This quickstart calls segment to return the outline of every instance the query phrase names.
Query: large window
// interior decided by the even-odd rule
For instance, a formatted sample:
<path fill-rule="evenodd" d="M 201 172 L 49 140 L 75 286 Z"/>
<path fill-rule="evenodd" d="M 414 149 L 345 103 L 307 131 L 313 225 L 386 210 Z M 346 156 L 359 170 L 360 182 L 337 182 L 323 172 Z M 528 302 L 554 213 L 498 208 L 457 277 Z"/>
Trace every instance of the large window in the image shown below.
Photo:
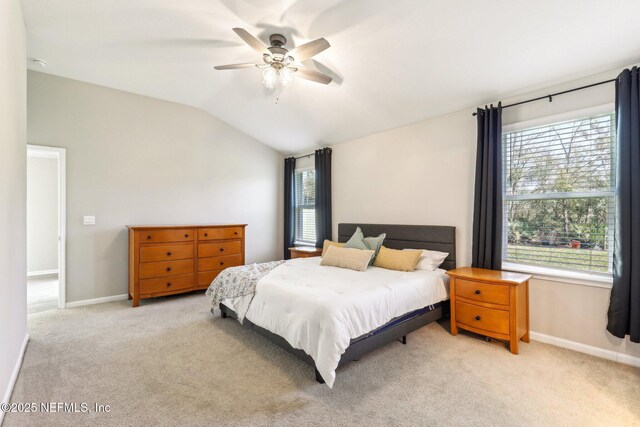
<path fill-rule="evenodd" d="M 504 247 L 503 259 L 508 262 L 598 273 L 611 273 L 612 263 L 615 199 L 615 146 L 614 115 L 610 113 L 574 120 L 503 132 L 504 190 Z"/>
<path fill-rule="evenodd" d="M 315 245 L 316 241 L 315 201 L 315 170 L 311 169 L 304 169 L 302 170 L 296 170 L 294 178 L 295 192 L 295 243 L 300 244 Z"/>

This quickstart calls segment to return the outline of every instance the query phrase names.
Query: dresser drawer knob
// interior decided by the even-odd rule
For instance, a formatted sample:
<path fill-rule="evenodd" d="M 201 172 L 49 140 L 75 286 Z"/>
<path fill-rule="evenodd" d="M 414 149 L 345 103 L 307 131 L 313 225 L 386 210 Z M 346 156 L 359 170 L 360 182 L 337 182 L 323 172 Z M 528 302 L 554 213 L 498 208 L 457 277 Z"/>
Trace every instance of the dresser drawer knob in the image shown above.
<path fill-rule="evenodd" d="M 475 315 L 475 320 L 478 321 L 482 320 L 481 319 L 481 316 L 477 315 L 476 317 Z"/>
<path fill-rule="evenodd" d="M 235 230 L 234 235 L 238 235 L 238 232 L 236 231 Z"/>
<path fill-rule="evenodd" d="M 208 233 L 205 233 L 204 236 L 207 237 L 208 237 Z"/>
<path fill-rule="evenodd" d="M 222 261 L 221 260 L 220 265 L 224 265 L 224 262 Z"/>
<path fill-rule="evenodd" d="M 184 237 L 187 238 L 189 237 L 189 234 L 184 234 Z"/>
<path fill-rule="evenodd" d="M 167 287 L 171 287 L 171 283 L 170 282 L 166 284 Z"/>
<path fill-rule="evenodd" d="M 170 252 L 167 252 L 167 256 L 172 256 L 172 252 L 168 251 Z"/>
<path fill-rule="evenodd" d="M 151 239 L 153 237 L 151 235 L 147 235 L 147 239 Z"/>
<path fill-rule="evenodd" d="M 224 252 L 224 248 L 220 248 L 220 252 Z"/>
<path fill-rule="evenodd" d="M 169 272 L 173 270 L 172 269 L 171 267 L 167 267 L 166 270 L 167 271 Z"/>
<path fill-rule="evenodd" d="M 481 293 L 481 291 L 479 290 L 475 290 L 475 294 L 478 295 L 482 294 Z"/>

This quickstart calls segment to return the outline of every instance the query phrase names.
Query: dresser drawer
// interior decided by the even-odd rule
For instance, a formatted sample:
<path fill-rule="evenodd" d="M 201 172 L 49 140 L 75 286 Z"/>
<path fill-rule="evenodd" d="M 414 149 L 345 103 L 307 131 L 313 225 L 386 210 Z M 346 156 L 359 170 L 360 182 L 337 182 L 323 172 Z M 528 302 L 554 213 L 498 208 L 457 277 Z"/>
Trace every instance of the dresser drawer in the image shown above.
<path fill-rule="evenodd" d="M 191 273 L 193 273 L 194 263 L 193 258 L 188 260 L 184 260 L 160 262 L 141 263 L 139 266 L 139 278 L 144 279 L 158 277 L 165 277 Z"/>
<path fill-rule="evenodd" d="M 183 290 L 195 287 L 194 274 L 187 274 L 189 275 L 172 276 L 168 277 L 140 280 L 140 294 L 144 295 L 147 294 L 151 294 Z"/>
<path fill-rule="evenodd" d="M 242 255 L 231 255 L 227 256 L 204 258 L 198 258 L 198 271 L 204 271 L 219 270 L 234 266 L 238 266 L 242 265 Z"/>
<path fill-rule="evenodd" d="M 140 262 L 150 262 L 174 260 L 186 259 L 193 258 L 194 254 L 194 247 L 193 243 L 181 243 L 177 244 L 145 245 L 141 245 L 140 250 Z"/>
<path fill-rule="evenodd" d="M 206 243 L 200 243 L 198 246 L 198 257 L 213 257 L 217 256 L 230 255 L 241 254 L 242 245 L 240 240 L 235 241 L 216 242 Z"/>
<path fill-rule="evenodd" d="M 141 230 L 139 236 L 140 243 L 170 242 L 193 241 L 195 230 L 191 229 L 159 229 L 155 230 Z"/>
<path fill-rule="evenodd" d="M 509 286 L 479 282 L 456 278 L 455 289 L 456 297 L 460 297 L 480 302 L 491 303 L 505 305 L 509 305 Z"/>
<path fill-rule="evenodd" d="M 488 308 L 466 303 L 460 301 L 456 301 L 455 306 L 455 314 L 456 322 L 487 331 L 503 334 L 509 334 L 509 311 Z"/>
<path fill-rule="evenodd" d="M 236 238 L 239 239 L 243 237 L 243 227 L 222 227 L 220 228 L 202 228 L 198 229 L 198 240 L 213 240 L 232 239 Z"/>
<path fill-rule="evenodd" d="M 198 272 L 197 286 L 200 287 L 208 287 L 211 283 L 218 275 L 222 270 L 213 270 L 215 271 L 210 271 Z"/>

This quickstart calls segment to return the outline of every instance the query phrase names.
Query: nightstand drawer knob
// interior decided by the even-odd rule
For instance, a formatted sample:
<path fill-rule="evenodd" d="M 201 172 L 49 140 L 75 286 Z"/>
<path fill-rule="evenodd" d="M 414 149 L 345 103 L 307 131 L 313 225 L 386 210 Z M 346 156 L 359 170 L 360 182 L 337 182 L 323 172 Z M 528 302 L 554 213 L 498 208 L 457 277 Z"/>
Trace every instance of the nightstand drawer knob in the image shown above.
<path fill-rule="evenodd" d="M 481 316 L 477 315 L 475 318 L 476 322 L 477 321 L 481 320 Z"/>
<path fill-rule="evenodd" d="M 478 295 L 482 294 L 481 293 L 481 291 L 479 290 L 475 290 L 475 294 Z"/>
<path fill-rule="evenodd" d="M 167 256 L 172 256 L 172 252 L 168 251 L 170 252 L 167 252 Z"/>

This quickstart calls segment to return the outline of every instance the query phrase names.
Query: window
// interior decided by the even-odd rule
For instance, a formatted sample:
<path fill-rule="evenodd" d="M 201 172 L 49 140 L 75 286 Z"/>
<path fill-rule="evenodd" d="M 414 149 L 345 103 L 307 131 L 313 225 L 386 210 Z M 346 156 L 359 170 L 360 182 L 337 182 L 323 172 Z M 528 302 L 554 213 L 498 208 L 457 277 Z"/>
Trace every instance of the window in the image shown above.
<path fill-rule="evenodd" d="M 315 245 L 316 241 L 315 199 L 315 170 L 311 169 L 305 169 L 301 170 L 296 170 L 294 178 L 295 192 L 295 240 L 296 244 L 300 244 Z"/>
<path fill-rule="evenodd" d="M 611 273 L 612 261 L 615 201 L 615 133 L 614 114 L 611 113 L 512 131 L 503 132 L 503 150 L 504 232 L 503 259 L 507 262 L 597 273 Z"/>

